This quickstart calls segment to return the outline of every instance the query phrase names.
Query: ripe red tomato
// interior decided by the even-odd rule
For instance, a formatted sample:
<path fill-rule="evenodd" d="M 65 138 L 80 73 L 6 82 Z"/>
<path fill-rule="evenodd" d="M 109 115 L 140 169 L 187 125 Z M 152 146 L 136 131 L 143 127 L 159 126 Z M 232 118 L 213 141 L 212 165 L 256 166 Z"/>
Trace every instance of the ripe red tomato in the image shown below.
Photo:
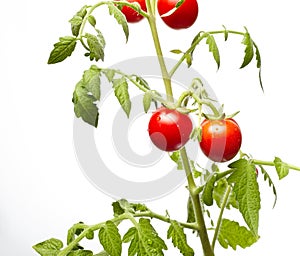
<path fill-rule="evenodd" d="M 161 107 L 155 111 L 151 117 L 149 122 L 148 129 L 149 135 L 151 140 L 155 146 L 164 151 L 175 151 L 179 149 L 185 145 L 189 139 L 191 132 L 193 127 L 192 122 L 188 115 L 180 113 L 176 110 L 172 110 L 164 107 Z"/>
<path fill-rule="evenodd" d="M 202 151 L 207 157 L 213 161 L 218 162 L 225 162 L 230 160 L 235 157 L 239 150 L 241 146 L 242 140 L 242 136 L 240 128 L 238 124 L 233 119 L 229 118 L 230 119 L 218 120 L 204 120 L 201 125 L 202 129 L 202 139 L 200 143 L 200 147 Z"/>
<path fill-rule="evenodd" d="M 139 14 L 136 11 L 131 8 L 127 6 L 123 6 L 121 10 L 124 15 L 125 15 L 127 22 L 131 23 L 135 23 L 143 19 L 143 16 Z M 136 2 L 140 4 L 141 8 L 143 11 L 147 11 L 146 4 L 145 0 L 126 0 L 131 3 Z"/>
<path fill-rule="evenodd" d="M 183 29 L 188 28 L 192 26 L 196 20 L 198 16 L 198 5 L 197 0 L 184 0 L 184 1 L 173 13 L 168 16 L 161 17 L 164 22 L 170 27 L 174 29 Z M 159 15 L 161 16 L 167 13 L 173 9 L 176 5 L 178 1 L 179 0 L 158 0 L 157 5 Z"/>

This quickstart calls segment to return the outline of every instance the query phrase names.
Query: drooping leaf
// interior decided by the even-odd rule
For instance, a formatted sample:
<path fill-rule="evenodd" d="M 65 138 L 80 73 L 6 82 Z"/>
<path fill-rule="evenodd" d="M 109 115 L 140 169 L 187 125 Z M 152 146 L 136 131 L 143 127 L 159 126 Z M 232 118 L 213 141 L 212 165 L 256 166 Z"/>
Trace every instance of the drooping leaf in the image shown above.
<path fill-rule="evenodd" d="M 222 25 L 224 29 L 224 37 L 225 41 L 227 41 L 229 34 L 228 30 L 227 29 L 224 25 Z"/>
<path fill-rule="evenodd" d="M 97 62 L 100 58 L 103 62 L 104 58 L 104 53 L 105 41 L 103 36 L 99 30 L 97 36 L 87 33 L 86 32 L 85 36 L 87 39 L 87 43 L 90 50 L 89 54 L 90 60 L 94 60 L 94 58 Z"/>
<path fill-rule="evenodd" d="M 77 12 L 69 22 L 71 23 L 71 25 L 72 35 L 76 37 L 79 35 L 80 28 L 84 17 L 86 16 L 87 12 L 87 6 L 85 5 Z"/>
<path fill-rule="evenodd" d="M 287 176 L 289 173 L 289 169 L 287 165 L 285 164 L 287 163 L 282 162 L 282 161 L 279 157 L 275 157 L 274 162 L 275 167 L 279 178 L 280 180 Z"/>
<path fill-rule="evenodd" d="M 151 224 L 149 219 L 141 218 L 139 220 L 138 227 L 133 227 L 129 229 L 123 238 L 123 242 L 126 243 L 130 242 L 130 245 L 128 249 L 128 256 L 148 256 L 146 255 L 153 256 L 164 256 L 163 250 L 167 250 L 167 247 L 165 243 L 158 235 L 156 231 Z"/>
<path fill-rule="evenodd" d="M 51 239 L 45 241 L 37 244 L 33 246 L 33 249 L 42 256 L 55 256 L 61 251 L 59 250 L 63 248 L 63 242 L 55 238 L 51 238 Z"/>
<path fill-rule="evenodd" d="M 90 69 L 85 71 L 81 80 L 77 84 L 73 93 L 73 98 L 72 100 L 74 104 L 74 111 L 77 118 L 81 117 L 84 121 L 93 126 L 97 128 L 98 120 L 98 114 L 99 116 L 97 105 L 96 107 L 96 102 L 100 100 L 100 69 L 93 65 Z"/>
<path fill-rule="evenodd" d="M 179 49 L 174 49 L 169 52 L 171 52 L 175 54 L 182 54 L 183 52 Z"/>
<path fill-rule="evenodd" d="M 256 57 L 257 65 L 256 65 L 259 70 L 259 80 L 262 91 L 264 91 L 263 84 L 262 85 L 261 70 L 261 57 L 258 46 L 253 42 L 254 47 L 255 49 L 255 53 Z"/>
<path fill-rule="evenodd" d="M 226 180 L 227 179 L 221 179 L 217 181 L 213 192 L 213 197 L 219 207 L 221 207 L 221 205 L 223 201 L 224 196 L 228 186 L 229 186 Z M 230 209 L 230 205 L 231 206 L 238 209 L 238 203 L 236 199 L 235 195 L 233 191 L 232 190 L 227 201 L 226 209 Z"/>
<path fill-rule="evenodd" d="M 183 229 L 177 221 L 172 220 L 170 224 L 170 226 L 167 232 L 167 237 L 168 239 L 172 238 L 172 242 L 175 247 L 179 249 L 180 253 L 185 256 L 193 256 L 194 254 L 194 250 L 188 245 L 187 241 L 186 236 Z"/>
<path fill-rule="evenodd" d="M 132 75 L 129 77 L 135 81 L 135 82 L 139 84 L 139 86 L 146 90 L 150 90 L 150 88 L 147 81 L 142 77 L 137 75 Z"/>
<path fill-rule="evenodd" d="M 99 230 L 99 240 L 105 251 L 111 256 L 121 256 L 122 248 L 122 241 L 117 226 L 111 221 L 107 221 L 103 227 Z"/>
<path fill-rule="evenodd" d="M 72 54 L 76 46 L 77 37 L 66 36 L 64 37 L 60 37 L 58 42 L 54 44 L 54 48 L 51 52 L 48 60 L 48 64 L 53 64 L 58 63 L 63 61 Z"/>
<path fill-rule="evenodd" d="M 152 95 L 151 91 L 146 91 L 143 97 L 143 105 L 145 113 L 147 113 L 150 108 L 152 100 Z"/>
<path fill-rule="evenodd" d="M 220 56 L 219 52 L 218 47 L 214 38 L 212 34 L 206 33 L 207 40 L 206 38 L 206 45 L 207 43 L 209 47 L 209 51 L 213 54 L 213 56 L 219 70 L 220 64 Z"/>
<path fill-rule="evenodd" d="M 209 206 L 213 205 L 213 195 L 214 187 L 216 180 L 216 175 L 212 174 L 214 175 L 210 175 L 206 182 L 204 189 L 202 193 L 202 199 L 205 205 Z"/>
<path fill-rule="evenodd" d="M 180 156 L 180 152 L 179 151 L 175 151 L 170 154 L 169 155 L 171 159 L 171 160 L 177 164 L 177 170 L 183 170 L 183 164 Z"/>
<path fill-rule="evenodd" d="M 245 53 L 243 62 L 240 68 L 243 68 L 249 64 L 253 58 L 254 54 L 253 44 L 252 37 L 251 39 L 250 35 L 247 30 L 246 31 L 243 38 L 242 43 L 243 44 L 246 46 L 244 51 Z"/>
<path fill-rule="evenodd" d="M 114 92 L 122 108 L 128 117 L 129 117 L 130 112 L 131 108 L 131 103 L 129 94 L 128 89 L 128 84 L 126 78 L 122 77 L 120 78 L 112 80 Z"/>
<path fill-rule="evenodd" d="M 229 245 L 232 249 L 236 250 L 237 246 L 239 246 L 243 248 L 249 247 L 256 242 L 257 242 L 258 238 L 250 231 L 245 227 L 241 226 L 237 222 L 226 219 L 223 219 L 222 222 L 220 230 L 218 236 L 218 240 L 221 246 L 227 249 Z"/>
<path fill-rule="evenodd" d="M 101 72 L 104 73 L 106 77 L 109 82 L 113 82 L 111 81 L 113 80 L 116 73 L 116 70 L 112 69 L 106 69 Z"/>
<path fill-rule="evenodd" d="M 115 4 L 111 3 L 107 3 L 107 5 L 109 9 L 109 14 L 114 16 L 115 20 L 121 25 L 126 38 L 126 43 L 128 40 L 129 34 L 129 30 L 125 15 L 121 12 L 121 11 Z"/>
<path fill-rule="evenodd" d="M 89 15 L 88 18 L 88 22 L 89 22 L 91 26 L 95 27 L 96 25 L 96 20 L 94 16 L 93 15 Z"/>
<path fill-rule="evenodd" d="M 228 165 L 235 171 L 228 177 L 228 182 L 234 184 L 233 189 L 234 194 L 235 192 L 237 203 L 238 201 L 239 210 L 248 226 L 255 236 L 258 236 L 259 215 L 260 205 L 260 195 L 259 188 L 256 177 L 256 172 L 255 165 L 249 161 L 245 159 L 240 159 Z"/>
<path fill-rule="evenodd" d="M 275 197 L 274 204 L 273 203 L 273 208 L 275 207 L 277 200 L 277 194 L 275 186 L 271 178 L 267 172 L 263 167 L 263 166 L 260 165 L 260 168 L 263 175 L 265 181 L 268 181 L 269 186 L 272 188 L 273 193 Z"/>

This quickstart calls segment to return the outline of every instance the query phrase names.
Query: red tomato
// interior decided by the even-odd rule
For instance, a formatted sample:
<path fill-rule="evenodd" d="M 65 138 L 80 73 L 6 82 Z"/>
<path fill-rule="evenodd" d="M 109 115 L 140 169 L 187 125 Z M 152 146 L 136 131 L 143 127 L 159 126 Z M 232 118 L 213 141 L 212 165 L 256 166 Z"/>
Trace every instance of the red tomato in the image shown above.
<path fill-rule="evenodd" d="M 198 5 L 197 0 L 184 0 L 184 1 L 173 13 L 168 16 L 161 17 L 164 22 L 170 27 L 174 29 L 183 29 L 188 28 L 192 26 L 196 20 L 198 16 Z M 178 1 L 179 0 L 158 0 L 157 5 L 159 15 L 161 16 L 167 13 L 173 9 L 176 5 Z"/>
<path fill-rule="evenodd" d="M 200 147 L 202 151 L 207 157 L 213 161 L 218 162 L 225 162 L 230 160 L 235 157 L 239 150 L 241 146 L 242 140 L 242 136 L 240 128 L 236 122 L 230 118 L 231 119 L 217 120 L 204 120 L 201 125 L 202 129 L 202 138 L 200 143 Z"/>
<path fill-rule="evenodd" d="M 135 23 L 143 19 L 143 16 L 139 14 L 134 10 L 131 8 L 127 6 L 123 6 L 121 10 L 124 15 L 125 15 L 127 22 L 131 23 Z M 126 0 L 131 3 L 136 2 L 140 4 L 141 8 L 143 11 L 147 11 L 146 4 L 145 0 Z"/>
<path fill-rule="evenodd" d="M 155 146 L 164 151 L 175 151 L 179 149 L 185 145 L 189 139 L 191 132 L 193 127 L 192 122 L 188 115 L 183 114 L 175 110 L 168 109 L 163 106 L 155 111 L 151 117 L 149 122 L 148 129 L 149 135 L 151 140 Z"/>

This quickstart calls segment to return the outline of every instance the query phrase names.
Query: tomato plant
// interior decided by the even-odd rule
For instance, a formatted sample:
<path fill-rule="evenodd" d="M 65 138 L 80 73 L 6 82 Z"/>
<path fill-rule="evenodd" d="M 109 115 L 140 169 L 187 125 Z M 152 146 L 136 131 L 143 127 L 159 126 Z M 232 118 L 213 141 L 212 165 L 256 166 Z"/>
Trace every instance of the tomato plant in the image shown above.
<path fill-rule="evenodd" d="M 157 146 L 160 149 L 166 151 L 174 151 L 178 150 L 186 144 L 189 139 L 192 129 L 192 122 L 188 115 L 183 114 L 175 110 L 168 109 L 164 107 L 157 109 L 151 117 L 149 122 L 148 129 L 149 135 L 153 144 Z"/>
<path fill-rule="evenodd" d="M 175 49 L 170 50 L 178 57 L 175 65 L 169 67 L 166 62 L 159 38 L 159 29 L 156 22 L 157 12 L 172 29 L 189 28 L 198 16 L 198 3 L 194 0 L 177 1 L 161 0 L 146 0 L 146 8 L 141 1 L 138 7 L 135 2 L 107 0 L 91 5 L 85 5 L 70 19 L 71 27 L 71 35 L 60 37 L 50 54 L 48 64 L 59 63 L 71 56 L 78 44 L 85 50 L 84 56 L 89 57 L 90 61 L 104 61 L 105 40 L 103 34 L 97 27 L 97 18 L 93 15 L 95 10 L 102 6 L 108 7 L 109 13 L 122 28 L 127 42 L 129 35 L 128 22 L 132 22 L 126 12 L 125 7 L 138 13 L 133 15 L 136 22 L 141 16 L 147 19 L 158 61 L 164 92 L 157 90 L 143 77 L 137 74 L 128 74 L 118 69 L 100 67 L 94 64 L 84 71 L 82 77 L 75 86 L 72 99 L 76 117 L 94 127 L 98 126 L 99 112 L 98 103 L 101 99 L 101 82 L 103 78 L 111 84 L 114 94 L 127 117 L 131 114 L 131 100 L 129 86 L 137 88 L 143 96 L 143 106 L 146 114 L 152 106 L 163 106 L 155 111 L 150 119 L 148 126 L 149 135 L 154 144 L 163 151 L 173 151 L 167 155 L 177 164 L 177 169 L 184 172 L 187 184 L 187 221 L 179 221 L 168 213 L 162 214 L 155 212 L 142 203 L 130 203 L 125 198 L 113 202 L 113 217 L 106 221 L 91 225 L 80 222 L 73 225 L 68 231 L 66 246 L 60 239 L 52 238 L 32 246 L 41 256 L 52 255 L 62 256 L 73 255 L 93 256 L 94 252 L 84 248 L 78 243 L 85 239 L 93 239 L 96 231 L 103 251 L 95 255 L 121 256 L 124 242 L 129 244 L 126 255 L 163 255 L 168 248 L 165 241 L 152 225 L 154 219 L 166 224 L 168 228 L 166 236 L 182 255 L 195 255 L 195 251 L 202 251 L 204 256 L 215 256 L 215 248 L 217 244 L 226 249 L 247 248 L 259 241 L 259 216 L 261 208 L 261 196 L 258 184 L 257 167 L 260 168 L 261 175 L 274 194 L 276 204 L 277 192 L 267 168 L 274 170 L 280 180 L 286 177 L 292 169 L 300 172 L 300 167 L 288 163 L 277 157 L 271 160 L 261 160 L 241 151 L 242 135 L 238 124 L 231 118 L 226 118 L 225 109 L 216 105 L 216 100 L 209 94 L 201 77 L 190 77 L 190 83 L 180 93 L 176 100 L 173 93 L 173 77 L 182 65 L 192 66 L 195 55 L 195 50 L 204 40 L 216 64 L 220 68 L 220 54 L 216 38 L 220 36 L 227 42 L 231 36 L 241 37 L 241 42 L 244 49 L 244 56 L 239 68 L 244 68 L 254 61 L 258 70 L 258 82 L 263 90 L 261 71 L 261 55 L 258 47 L 246 27 L 242 32 L 225 28 L 211 31 L 201 30 L 191 38 L 190 46 L 185 50 Z M 204 154 L 214 162 L 209 167 L 190 157 L 185 145 L 190 138 L 193 143 L 199 144 Z M 224 217 L 224 212 L 236 208 L 243 218 L 243 223 Z M 187 228 L 200 239 L 201 248 L 193 249 L 186 233 Z M 215 223 L 212 219 L 207 222 L 206 213 L 210 219 L 209 210 L 212 206 L 218 213 Z M 131 225 L 127 232 L 122 233 L 118 227 L 127 219 Z M 192 114 L 197 120 L 197 124 L 193 125 L 190 118 Z M 217 163 L 228 161 L 227 166 L 217 165 Z"/>
<path fill-rule="evenodd" d="M 204 154 L 210 159 L 216 162 L 225 162 L 230 160 L 236 156 L 240 149 L 242 141 L 242 134 L 239 126 L 234 119 L 212 120 L 205 119 L 201 125 L 202 131 L 202 136 L 200 146 Z"/>
<path fill-rule="evenodd" d="M 136 11 L 132 8 L 128 6 L 123 6 L 121 10 L 124 15 L 125 15 L 127 22 L 131 23 L 135 23 L 138 22 L 143 19 L 143 16 Z M 143 11 L 147 11 L 146 4 L 145 0 L 127 0 L 128 2 L 133 3 L 138 3 Z"/>
<path fill-rule="evenodd" d="M 174 29 L 184 29 L 188 28 L 192 26 L 196 20 L 198 16 L 198 4 L 197 0 L 186 0 L 182 1 L 172 0 L 158 0 L 157 3 L 158 12 L 165 24 Z M 178 3 L 180 3 L 179 7 Z"/>

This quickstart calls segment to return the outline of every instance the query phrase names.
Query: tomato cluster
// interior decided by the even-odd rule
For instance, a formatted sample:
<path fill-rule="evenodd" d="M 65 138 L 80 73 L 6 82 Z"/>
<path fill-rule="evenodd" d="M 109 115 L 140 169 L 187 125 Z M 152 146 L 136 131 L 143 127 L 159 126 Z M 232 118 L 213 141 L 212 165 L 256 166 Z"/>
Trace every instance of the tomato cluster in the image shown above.
<path fill-rule="evenodd" d="M 185 0 L 177 7 L 179 0 L 157 0 L 157 9 L 160 16 L 166 25 L 174 29 L 184 29 L 188 28 L 192 26 L 196 20 L 198 16 L 198 5 L 197 0 Z M 127 6 L 123 6 L 121 10 L 124 15 L 125 15 L 127 22 L 131 23 L 135 23 L 143 19 L 143 16 L 131 8 Z M 135 2 L 138 3 L 143 11 L 147 11 L 146 4 L 145 0 L 126 0 L 131 3 Z"/>
<path fill-rule="evenodd" d="M 240 149 L 242 141 L 242 134 L 239 126 L 236 121 L 231 118 L 218 120 L 211 120 L 205 119 L 201 125 L 202 135 L 199 145 L 205 156 L 215 162 L 225 162 L 230 160 L 236 156 Z M 148 132 L 151 140 L 155 146 L 164 151 L 176 151 L 183 147 L 189 140 L 193 127 L 192 122 L 189 116 L 181 113 L 176 110 L 172 110 L 164 107 L 161 107 L 153 113 L 149 121 L 148 128 Z"/>

